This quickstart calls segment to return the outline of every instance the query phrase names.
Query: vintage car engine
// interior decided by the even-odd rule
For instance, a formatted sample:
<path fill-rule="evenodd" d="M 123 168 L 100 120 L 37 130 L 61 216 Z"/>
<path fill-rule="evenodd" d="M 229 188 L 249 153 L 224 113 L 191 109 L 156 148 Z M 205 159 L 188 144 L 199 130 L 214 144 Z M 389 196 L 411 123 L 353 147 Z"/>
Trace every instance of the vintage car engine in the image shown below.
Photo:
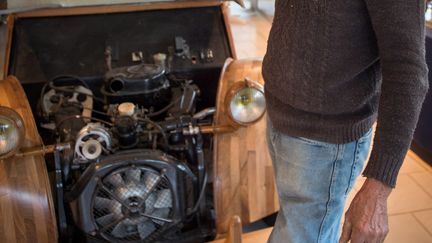
<path fill-rule="evenodd" d="M 0 183 L 7 191 L 7 200 L 0 200 L 0 208 L 13 210 L 3 217 L 8 230 L 0 231 L 0 240 L 12 242 L 32 239 L 36 242 L 87 243 L 115 242 L 198 243 L 209 242 L 224 236 L 232 225 L 238 226 L 238 215 L 244 225 L 267 216 L 279 208 L 271 165 L 264 135 L 266 106 L 260 60 L 238 60 L 230 27 L 228 2 L 222 1 L 176 1 L 172 0 L 106 1 L 68 1 L 64 4 L 51 4 L 40 6 L 39 1 L 22 0 L 30 7 L 3 9 L 4 80 L 0 84 L 0 156 L 5 174 Z"/>
<path fill-rule="evenodd" d="M 56 187 L 58 212 L 61 231 L 70 239 L 70 224 L 79 230 L 87 241 L 130 242 L 162 242 L 176 239 L 199 238 L 203 239 L 212 235 L 211 200 L 206 199 L 209 193 L 206 187 L 208 182 L 209 162 L 205 160 L 204 144 L 206 140 L 199 130 L 197 125 L 211 122 L 211 116 L 215 109 L 211 107 L 197 112 L 196 103 L 201 91 L 192 81 L 173 78 L 165 74 L 164 67 L 157 64 L 141 64 L 133 66 L 111 69 L 106 73 L 103 84 L 98 87 L 90 85 L 79 77 L 69 76 L 60 76 L 47 83 L 42 90 L 40 102 L 41 126 L 51 132 L 57 143 L 69 143 L 71 148 L 55 154 L 56 172 L 62 171 Z M 194 230 L 200 234 L 185 234 L 190 229 Z M 186 241 L 195 242 L 200 240 Z"/>

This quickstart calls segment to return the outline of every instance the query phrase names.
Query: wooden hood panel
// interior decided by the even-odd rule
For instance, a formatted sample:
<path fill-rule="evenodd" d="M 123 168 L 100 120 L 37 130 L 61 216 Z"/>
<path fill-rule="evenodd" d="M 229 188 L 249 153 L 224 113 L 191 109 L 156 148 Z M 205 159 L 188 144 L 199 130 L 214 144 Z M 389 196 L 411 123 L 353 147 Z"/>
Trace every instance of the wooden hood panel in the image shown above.
<path fill-rule="evenodd" d="M 2 242 L 38 242 L 45 243 L 57 242 L 57 232 L 55 214 L 49 180 L 46 167 L 45 161 L 43 156 L 29 156 L 25 157 L 16 157 L 0 160 L 0 238 Z M 42 145 L 29 103 L 20 83 L 15 77 L 10 76 L 0 82 L 0 105 L 12 108 L 20 114 L 24 121 L 26 131 L 25 138 L 24 147 L 30 147 Z"/>
<path fill-rule="evenodd" d="M 39 8 L 59 8 L 66 7 L 89 6 L 103 5 L 124 4 L 150 3 L 165 2 L 191 2 L 191 0 L 8 0 L 7 5 L 8 9 Z M 201 0 L 201 2 L 209 1 L 218 2 L 222 2 L 225 0 Z M 243 0 L 232 0 L 243 6 L 244 6 Z M 192 0 L 196 2 L 199 2 L 199 0 Z"/>
<path fill-rule="evenodd" d="M 230 219 L 235 215 L 239 215 L 244 224 L 256 221 L 277 211 L 279 207 L 273 172 L 272 163 L 268 151 L 266 143 L 266 120 L 264 116 L 260 121 L 253 125 L 248 127 L 243 127 L 232 133 L 215 135 L 214 170 L 214 194 L 216 211 L 217 233 L 221 234 L 226 232 L 228 228 Z M 226 92 L 233 83 L 248 78 L 255 81 L 264 82 L 261 72 L 262 61 L 256 60 L 240 60 L 236 61 L 228 60 L 220 79 L 217 101 L 217 112 L 215 120 L 217 125 L 222 125 L 228 122 L 223 103 Z"/>

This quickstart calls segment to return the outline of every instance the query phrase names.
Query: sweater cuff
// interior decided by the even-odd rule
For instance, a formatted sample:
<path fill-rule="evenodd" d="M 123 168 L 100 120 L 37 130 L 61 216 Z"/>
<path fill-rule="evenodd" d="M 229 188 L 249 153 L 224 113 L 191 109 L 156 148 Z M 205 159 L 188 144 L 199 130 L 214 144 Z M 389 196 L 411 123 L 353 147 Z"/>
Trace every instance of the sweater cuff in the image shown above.
<path fill-rule="evenodd" d="M 363 176 L 375 179 L 380 181 L 393 188 L 395 187 L 396 183 L 397 176 L 401 167 L 404 158 L 398 158 L 384 154 L 372 153 L 367 166 L 363 173 Z"/>

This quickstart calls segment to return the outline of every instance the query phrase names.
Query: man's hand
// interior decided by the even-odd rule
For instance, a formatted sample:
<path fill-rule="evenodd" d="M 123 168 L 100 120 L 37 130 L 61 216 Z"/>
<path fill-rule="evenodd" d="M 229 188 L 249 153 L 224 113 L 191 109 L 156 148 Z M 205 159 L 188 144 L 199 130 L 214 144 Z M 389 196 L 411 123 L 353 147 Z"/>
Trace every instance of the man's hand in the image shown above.
<path fill-rule="evenodd" d="M 368 178 L 365 182 L 362 187 L 353 200 L 345 216 L 345 221 L 343 226 L 342 235 L 339 242 L 342 243 L 347 243 L 350 239 L 352 243 L 382 243 L 387 235 L 388 231 L 387 199 L 391 192 L 392 188 L 375 179 Z"/>

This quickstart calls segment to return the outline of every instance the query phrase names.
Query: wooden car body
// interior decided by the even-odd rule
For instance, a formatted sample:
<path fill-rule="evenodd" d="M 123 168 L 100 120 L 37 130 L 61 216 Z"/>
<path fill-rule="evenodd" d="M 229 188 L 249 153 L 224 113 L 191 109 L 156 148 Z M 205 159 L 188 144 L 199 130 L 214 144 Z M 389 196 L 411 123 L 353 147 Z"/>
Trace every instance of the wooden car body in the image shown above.
<path fill-rule="evenodd" d="M 2 216 L 0 230 L 0 238 L 8 242 L 26 242 L 32 240 L 39 242 L 58 242 L 60 224 L 54 203 L 54 197 L 59 196 L 52 191 L 53 180 L 49 179 L 44 154 L 49 148 L 43 145 L 43 136 L 40 132 L 35 117 L 37 101 L 34 94 L 38 82 L 29 79 L 38 79 L 35 68 L 25 68 L 33 65 L 28 51 L 22 54 L 31 41 L 41 41 L 48 44 L 41 44 L 33 51 L 43 55 L 44 48 L 58 46 L 60 51 L 65 51 L 54 34 L 50 37 L 50 28 L 62 28 L 70 23 L 67 19 L 79 19 L 106 18 L 135 14 L 146 17 L 151 13 L 161 13 L 162 18 L 154 23 L 162 23 L 172 15 L 182 18 L 208 10 L 215 15 L 210 22 L 200 23 L 204 31 L 215 30 L 206 33 L 223 42 L 214 51 L 223 53 L 224 62 L 218 60 L 209 65 L 194 69 L 206 83 L 200 85 L 201 92 L 209 92 L 210 101 L 216 108 L 212 127 L 207 128 L 213 132 L 213 170 L 210 176 L 213 187 L 213 196 L 216 234 L 221 236 L 227 232 L 230 219 L 237 214 L 245 224 L 253 222 L 278 211 L 278 204 L 271 163 L 268 153 L 265 138 L 266 119 L 261 119 L 253 125 L 232 127 L 225 104 L 225 96 L 234 83 L 247 79 L 263 84 L 261 73 L 261 60 L 237 60 L 229 24 L 227 3 L 220 1 L 170 1 L 166 2 L 150 1 L 136 1 L 136 3 L 127 4 L 92 6 L 74 6 L 39 9 L 8 14 L 5 22 L 0 28 L 0 50 L 3 54 L 1 60 L 4 64 L 2 70 L 3 79 L 0 83 L 0 105 L 12 108 L 20 114 L 25 124 L 25 140 L 21 149 L 21 154 L 1 160 L 0 165 L 0 211 Z M 93 50 L 81 50 L 87 46 L 75 44 L 67 44 L 69 49 L 76 45 L 76 49 L 64 54 L 64 58 L 74 59 L 73 53 L 78 51 L 82 55 Z M 41 67 L 43 73 L 53 71 L 48 75 L 59 75 L 54 71 L 65 66 L 54 67 L 58 60 Z M 49 27 L 43 34 L 33 37 L 34 32 L 25 32 L 34 27 L 44 29 L 46 23 Z M 88 75 L 89 68 L 84 71 L 78 67 L 67 70 L 76 75 Z M 62 58 L 53 51 L 48 54 L 48 59 Z M 27 6 L 18 0 L 12 7 L 20 8 Z M 185 20 L 185 26 L 200 19 L 193 18 Z M 94 19 L 95 24 L 89 24 L 90 30 L 101 23 Z M 16 40 L 30 34 L 27 41 Z M 120 53 L 120 61 L 129 59 Z M 88 67 L 93 60 L 80 65 Z M 162 42 L 157 34 L 153 39 Z M 81 26 L 87 20 L 81 20 Z M 34 151 L 27 154 L 22 151 Z M 94 65 L 96 70 L 100 63 Z M 210 39 L 200 38 L 211 42 Z"/>

